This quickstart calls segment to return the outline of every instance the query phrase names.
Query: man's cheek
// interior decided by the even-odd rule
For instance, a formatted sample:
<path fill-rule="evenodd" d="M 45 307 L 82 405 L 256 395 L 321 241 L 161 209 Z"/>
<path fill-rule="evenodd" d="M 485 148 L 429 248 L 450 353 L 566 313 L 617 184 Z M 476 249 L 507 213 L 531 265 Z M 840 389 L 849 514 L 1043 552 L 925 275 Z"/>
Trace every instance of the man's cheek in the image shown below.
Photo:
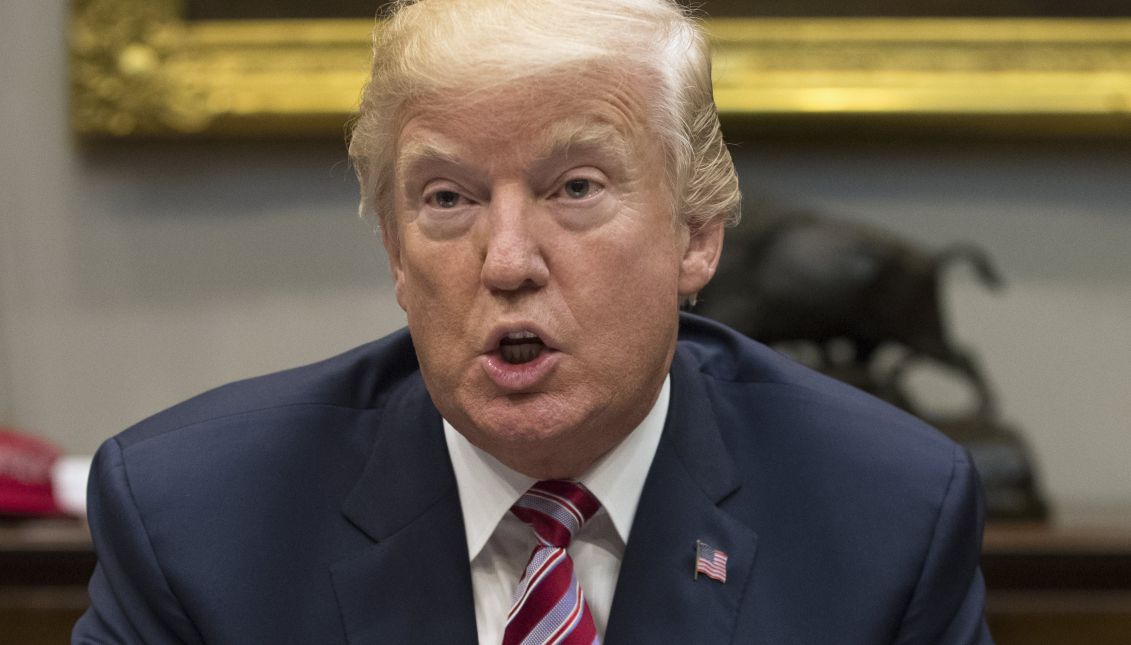
<path fill-rule="evenodd" d="M 422 249 L 415 253 L 410 261 L 406 261 L 406 281 L 413 292 L 416 300 L 435 298 L 442 295 L 450 296 L 462 286 L 460 282 L 465 281 L 463 277 L 468 268 L 459 262 L 457 254 L 444 251 L 438 248 Z M 444 301 L 432 303 L 438 306 L 444 306 Z"/>

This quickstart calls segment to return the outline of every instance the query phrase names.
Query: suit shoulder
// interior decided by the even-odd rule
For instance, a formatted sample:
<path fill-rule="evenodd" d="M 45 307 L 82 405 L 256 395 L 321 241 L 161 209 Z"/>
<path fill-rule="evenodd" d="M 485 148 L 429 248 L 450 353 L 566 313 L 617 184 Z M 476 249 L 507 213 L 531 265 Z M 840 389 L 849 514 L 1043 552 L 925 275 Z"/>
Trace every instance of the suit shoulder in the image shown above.
<path fill-rule="evenodd" d="M 855 397 L 863 392 L 800 364 L 794 360 L 718 322 L 699 316 L 683 313 L 680 320 L 680 346 L 702 374 L 716 380 L 737 384 L 776 385 L 814 390 L 835 397 Z"/>
<path fill-rule="evenodd" d="M 673 392 L 681 383 L 683 402 L 700 402 L 689 425 L 701 434 L 716 427 L 724 449 L 715 451 L 714 462 L 729 470 L 735 486 L 719 507 L 756 534 L 758 571 L 754 584 L 798 611 L 776 614 L 773 619 L 788 622 L 780 633 L 796 634 L 804 642 L 828 642 L 847 628 L 861 642 L 891 642 L 900 638 L 920 642 L 941 642 L 938 636 L 964 601 L 976 629 L 981 613 L 981 580 L 976 570 L 982 511 L 976 474 L 962 448 L 918 419 L 871 396 L 808 369 L 716 323 L 686 315 L 682 321 L 680 349 L 672 370 Z M 815 591 L 824 598 L 835 599 L 820 622 L 804 609 Z"/>
<path fill-rule="evenodd" d="M 410 337 L 405 328 L 385 337 L 316 363 L 230 383 L 203 393 L 145 419 L 115 437 L 124 448 L 176 429 L 234 416 L 298 406 L 323 406 L 361 410 L 381 408 L 392 390 L 418 373 L 418 365 Z"/>
<path fill-rule="evenodd" d="M 719 323 L 686 314 L 681 319 L 680 348 L 684 357 L 697 369 L 706 388 L 725 438 L 738 445 L 756 441 L 762 449 L 791 447 L 804 448 L 808 458 L 817 459 L 822 455 L 841 464 L 855 456 L 871 465 L 890 458 L 892 467 L 902 469 L 901 463 L 915 467 L 928 463 L 949 471 L 957 445 L 922 420 L 871 395 L 811 369 Z"/>

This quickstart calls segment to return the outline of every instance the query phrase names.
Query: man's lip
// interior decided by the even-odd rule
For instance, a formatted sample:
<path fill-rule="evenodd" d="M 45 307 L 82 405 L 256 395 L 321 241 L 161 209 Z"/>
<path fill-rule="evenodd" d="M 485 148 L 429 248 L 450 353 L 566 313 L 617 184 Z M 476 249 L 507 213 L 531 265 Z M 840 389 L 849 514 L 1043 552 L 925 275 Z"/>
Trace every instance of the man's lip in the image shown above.
<path fill-rule="evenodd" d="M 504 393 L 513 394 L 531 393 L 543 386 L 562 356 L 558 352 L 542 350 L 533 360 L 524 363 L 512 364 L 502 359 L 499 351 L 488 352 L 479 357 L 480 364 L 489 379 Z"/>
<path fill-rule="evenodd" d="M 557 343 L 541 326 L 529 321 L 518 321 L 514 322 L 501 323 L 492 328 L 482 349 L 482 354 L 488 354 L 499 350 L 501 342 L 509 333 L 528 332 L 536 334 L 547 350 L 558 350 Z"/>

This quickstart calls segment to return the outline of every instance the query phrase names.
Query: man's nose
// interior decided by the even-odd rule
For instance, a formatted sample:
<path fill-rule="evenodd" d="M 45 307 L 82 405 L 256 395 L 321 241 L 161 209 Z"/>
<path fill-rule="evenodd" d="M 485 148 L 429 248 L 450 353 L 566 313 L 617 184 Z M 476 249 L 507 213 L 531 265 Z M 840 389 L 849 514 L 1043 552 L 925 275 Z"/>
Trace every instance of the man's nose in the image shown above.
<path fill-rule="evenodd" d="M 482 272 L 483 285 L 493 291 L 514 291 L 545 286 L 549 271 L 534 229 L 537 225 L 535 218 L 536 205 L 531 197 L 524 191 L 513 185 L 499 190 L 492 197 L 488 212 L 487 237 Z"/>

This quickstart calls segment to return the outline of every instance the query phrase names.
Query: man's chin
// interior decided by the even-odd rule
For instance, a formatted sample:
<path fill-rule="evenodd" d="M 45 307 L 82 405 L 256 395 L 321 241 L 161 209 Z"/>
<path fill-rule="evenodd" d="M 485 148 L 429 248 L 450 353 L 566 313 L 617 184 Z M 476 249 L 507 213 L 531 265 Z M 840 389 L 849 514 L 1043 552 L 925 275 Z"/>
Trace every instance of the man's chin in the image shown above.
<path fill-rule="evenodd" d="M 540 415 L 524 414 L 512 408 L 500 414 L 488 415 L 481 419 L 472 419 L 474 433 L 486 444 L 512 446 L 525 450 L 536 450 L 539 446 L 558 443 L 579 432 L 579 423 L 573 419 L 564 419 L 556 415 Z"/>
<path fill-rule="evenodd" d="M 597 458 L 587 459 L 585 447 L 593 443 L 585 437 L 585 417 L 578 408 L 563 410 L 554 405 L 539 405 L 538 394 L 510 395 L 508 399 L 518 396 L 526 397 L 523 402 L 509 401 L 503 405 L 490 405 L 469 417 L 470 427 L 456 427 L 470 442 L 512 468 L 529 475 L 544 478 L 547 471 L 573 470 L 578 462 L 587 464 Z M 569 476 L 580 473 L 558 474 L 554 476 Z"/>
<path fill-rule="evenodd" d="M 556 437 L 539 439 L 534 437 L 502 438 L 489 435 L 486 439 L 487 445 L 479 446 L 511 469 L 538 480 L 575 478 L 587 471 L 602 453 L 590 454 L 586 451 L 577 449 L 576 442 L 562 437 Z"/>

